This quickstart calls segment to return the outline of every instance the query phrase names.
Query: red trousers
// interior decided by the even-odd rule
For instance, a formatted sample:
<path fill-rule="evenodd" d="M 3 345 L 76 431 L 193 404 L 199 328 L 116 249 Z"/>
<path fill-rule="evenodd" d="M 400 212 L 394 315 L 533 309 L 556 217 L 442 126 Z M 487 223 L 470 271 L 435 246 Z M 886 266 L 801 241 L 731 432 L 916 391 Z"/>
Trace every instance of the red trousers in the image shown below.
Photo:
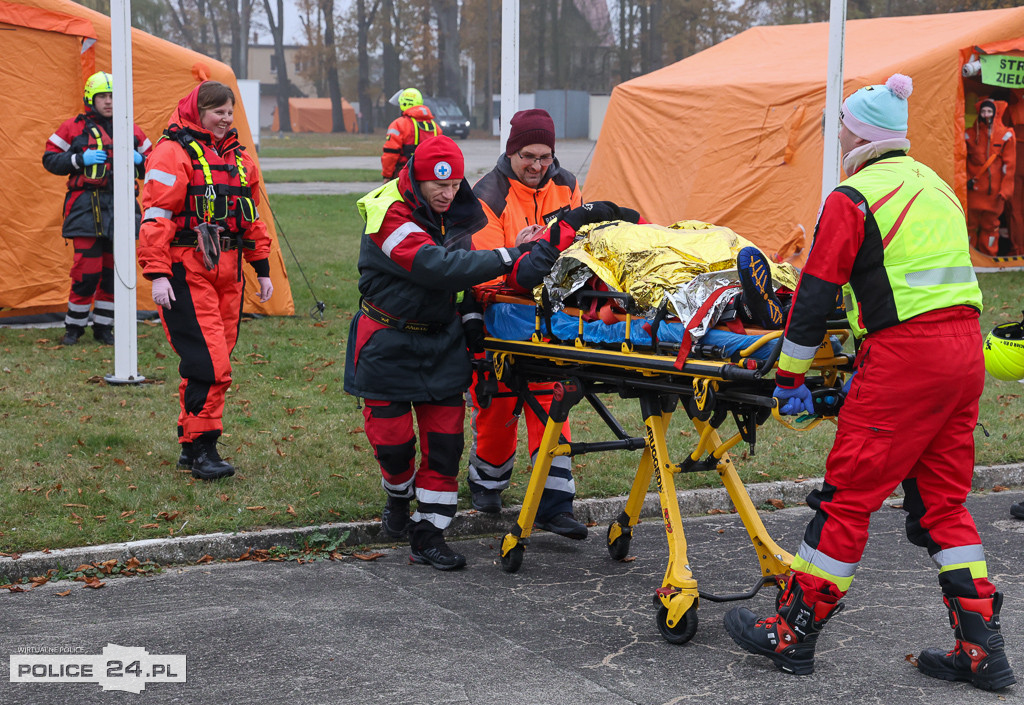
<path fill-rule="evenodd" d="M 71 283 L 65 325 L 84 328 L 88 321 L 90 309 L 95 303 L 94 324 L 101 326 L 112 326 L 114 313 L 113 270 L 113 244 L 111 239 L 103 237 L 73 237 L 74 255 L 70 273 Z"/>
<path fill-rule="evenodd" d="M 823 487 L 810 493 L 807 504 L 818 512 L 807 528 L 795 562 L 796 578 L 812 602 L 834 602 L 845 593 L 867 542 L 870 517 L 902 482 L 906 495 L 904 501 L 908 538 L 915 544 L 926 548 L 940 570 L 939 583 L 946 596 L 990 597 L 996 589 L 987 578 L 981 540 L 964 502 L 971 487 L 974 463 L 974 433 L 985 376 L 978 313 L 963 306 L 926 313 L 904 323 L 868 335 L 858 352 L 854 382 L 839 416 L 836 440 L 827 461 Z M 820 576 L 822 572 L 847 579 L 846 587 Z"/>
<path fill-rule="evenodd" d="M 516 397 L 494 397 L 486 408 L 481 408 L 476 397 L 477 374 L 475 370 L 469 393 L 471 406 L 473 441 L 468 464 L 468 481 L 471 492 L 503 490 L 508 487 L 512 473 L 517 447 L 519 419 L 514 416 Z M 571 470 L 572 462 L 570 456 L 558 456 L 553 460 L 537 512 L 538 520 L 544 521 L 553 516 L 565 512 L 572 512 L 572 504 L 575 494 L 575 485 Z M 524 406 L 531 468 L 541 442 L 545 425 L 528 406 Z M 551 409 L 553 383 L 535 383 L 529 385 L 530 391 L 541 394 L 536 398 L 546 413 Z M 571 440 L 569 424 L 563 425 L 562 434 L 567 440 Z M 510 388 L 498 382 L 499 393 L 508 393 Z"/>
<path fill-rule="evenodd" d="M 208 272 L 202 262 L 202 256 L 192 248 L 172 247 L 172 287 L 175 298 L 169 310 L 161 307 L 159 311 L 168 340 L 180 358 L 179 369 L 181 380 L 179 387 L 180 412 L 178 419 L 180 442 L 192 442 L 202 433 L 223 431 L 224 396 L 232 381 L 231 354 L 237 341 L 242 303 L 243 284 L 239 279 L 237 251 L 224 251 L 216 268 Z"/>
<path fill-rule="evenodd" d="M 443 400 L 419 402 L 366 400 L 363 411 L 365 432 L 381 470 L 383 487 L 388 495 L 399 498 L 416 498 L 418 505 L 412 521 L 427 521 L 439 530 L 446 529 L 456 512 L 458 495 L 457 477 L 464 447 L 465 402 L 460 394 Z M 419 429 L 420 463 L 416 464 L 416 434 L 413 427 L 413 412 Z"/>

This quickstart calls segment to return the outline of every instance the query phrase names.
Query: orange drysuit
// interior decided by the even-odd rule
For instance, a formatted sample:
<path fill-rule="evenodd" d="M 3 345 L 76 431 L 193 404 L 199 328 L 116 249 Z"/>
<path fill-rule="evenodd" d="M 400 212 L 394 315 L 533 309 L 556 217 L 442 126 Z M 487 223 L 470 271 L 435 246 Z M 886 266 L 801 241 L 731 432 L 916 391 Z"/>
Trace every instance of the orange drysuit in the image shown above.
<path fill-rule="evenodd" d="M 998 253 L 999 239 L 999 219 L 1007 202 L 1013 194 L 1016 158 L 1016 142 L 1014 130 L 1004 125 L 1002 118 L 1007 106 L 1007 102 L 982 98 L 976 105 L 979 116 L 974 126 L 966 131 L 968 190 L 968 231 L 972 246 L 979 251 L 993 256 Z M 994 107 L 994 116 L 990 124 L 985 124 L 980 117 L 981 107 L 987 104 Z"/>
<path fill-rule="evenodd" d="M 197 101 L 198 87 L 180 101 L 164 137 L 149 155 L 143 198 L 143 220 L 140 233 L 138 258 L 147 279 L 169 278 L 175 298 L 170 309 L 159 308 L 168 340 L 180 358 L 178 442 L 191 443 L 204 434 L 221 435 L 225 392 L 233 381 L 230 356 L 237 340 L 242 302 L 243 284 L 240 268 L 243 257 L 260 277 L 269 277 L 270 239 L 255 209 L 259 201 L 260 172 L 256 164 L 239 143 L 234 128 L 218 143 L 210 132 L 201 127 Z M 221 254 L 215 268 L 208 270 L 197 247 L 195 227 L 205 221 L 221 227 Z"/>
<path fill-rule="evenodd" d="M 561 168 L 556 160 L 551 164 L 537 188 L 528 187 L 519 181 L 512 169 L 509 156 L 502 155 L 494 169 L 483 177 L 474 187 L 474 193 L 481 200 L 488 224 L 473 235 L 473 249 L 482 250 L 514 246 L 517 233 L 528 225 L 542 225 L 583 203 L 575 175 Z M 516 397 L 495 396 L 486 408 L 481 407 L 475 395 L 477 376 L 474 371 L 474 385 L 470 395 L 473 442 L 469 460 L 469 485 L 472 492 L 504 490 L 510 482 L 517 446 L 518 419 L 515 415 Z M 570 457 L 561 455 L 553 460 L 548 480 L 537 511 L 537 520 L 541 522 L 562 512 L 571 512 L 575 490 Z M 525 411 L 531 464 L 540 445 L 544 425 L 527 405 Z M 552 398 L 548 393 L 537 397 L 545 412 L 549 411 Z M 543 392 L 552 388 L 552 384 L 530 384 L 531 391 Z M 572 437 L 567 423 L 561 431 L 567 440 Z M 510 393 L 509 389 L 499 382 L 499 393 Z"/>
<path fill-rule="evenodd" d="M 381 159 L 383 178 L 388 179 L 397 178 L 399 172 L 422 141 L 430 137 L 443 134 L 429 108 L 424 105 L 418 105 L 407 109 L 388 126 Z"/>
<path fill-rule="evenodd" d="M 1010 201 L 1010 220 L 1011 254 L 1018 255 L 1024 255 L 1024 169 L 1014 169 L 1014 189 Z M 1016 129 L 1024 127 L 1024 100 L 1019 100 L 1009 106 L 1004 116 L 1009 118 L 1008 122 Z M 1016 140 L 1016 163 L 1024 163 L 1024 140 Z"/>

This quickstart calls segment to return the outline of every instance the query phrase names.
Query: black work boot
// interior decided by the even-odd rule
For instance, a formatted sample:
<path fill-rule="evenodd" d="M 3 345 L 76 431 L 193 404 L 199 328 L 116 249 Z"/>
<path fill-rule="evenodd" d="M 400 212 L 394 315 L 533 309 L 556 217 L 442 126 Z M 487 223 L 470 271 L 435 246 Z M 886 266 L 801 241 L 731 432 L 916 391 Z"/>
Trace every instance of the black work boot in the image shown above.
<path fill-rule="evenodd" d="M 961 680 L 970 682 L 976 688 L 987 690 L 997 690 L 1016 683 L 1015 677 L 1004 651 L 1004 641 L 1000 631 L 1000 610 L 1002 602 L 1002 594 L 997 592 L 989 598 L 944 597 L 956 640 L 953 650 L 948 652 L 933 648 L 926 649 L 918 656 L 918 669 L 926 675 L 949 681 Z"/>
<path fill-rule="evenodd" d="M 483 513 L 495 514 L 500 513 L 502 507 L 501 494 L 501 490 L 481 490 L 471 492 L 471 506 L 476 510 Z"/>
<path fill-rule="evenodd" d="M 546 519 L 537 521 L 536 526 L 541 529 L 575 540 L 582 540 L 586 538 L 588 534 L 587 526 L 575 519 L 574 515 L 570 512 L 562 512 Z"/>
<path fill-rule="evenodd" d="M 381 524 L 384 531 L 390 538 L 405 540 L 409 540 L 409 528 L 411 523 L 409 514 L 410 504 L 410 498 L 397 498 L 389 495 L 381 514 Z"/>
<path fill-rule="evenodd" d="M 191 442 L 182 442 L 180 445 L 180 454 L 176 465 L 180 468 L 184 468 L 191 469 L 193 465 L 195 454 L 194 444 Z"/>
<path fill-rule="evenodd" d="M 217 442 L 220 434 L 207 432 L 200 435 L 194 442 L 193 446 L 194 454 L 190 472 L 194 478 L 204 480 L 216 480 L 234 475 L 236 469 L 220 457 L 217 448 Z"/>
<path fill-rule="evenodd" d="M 411 548 L 410 559 L 412 563 L 428 564 L 439 570 L 447 571 L 463 568 L 466 564 L 466 557 L 452 550 L 447 544 L 441 531 L 428 522 L 422 520 L 412 524 L 410 530 L 410 544 Z"/>
<path fill-rule="evenodd" d="M 77 344 L 84 331 L 84 327 L 73 325 L 66 325 L 65 333 L 61 340 L 61 345 L 69 346 Z"/>
<path fill-rule="evenodd" d="M 1010 506 L 1010 514 L 1014 517 L 1020 519 L 1024 519 L 1024 502 L 1014 504 Z"/>
<path fill-rule="evenodd" d="M 114 345 L 114 336 L 112 326 L 93 323 L 93 333 L 95 340 L 104 345 Z"/>
<path fill-rule="evenodd" d="M 786 589 L 781 596 L 777 615 L 759 620 L 754 613 L 745 608 L 734 608 L 724 616 L 724 626 L 735 642 L 749 652 L 766 656 L 771 659 L 779 670 L 796 675 L 810 675 L 814 669 L 814 651 L 818 635 L 828 619 L 843 608 L 840 604 L 828 605 L 819 603 L 816 617 L 815 609 L 804 601 L 803 591 L 798 582 L 790 575 Z"/>

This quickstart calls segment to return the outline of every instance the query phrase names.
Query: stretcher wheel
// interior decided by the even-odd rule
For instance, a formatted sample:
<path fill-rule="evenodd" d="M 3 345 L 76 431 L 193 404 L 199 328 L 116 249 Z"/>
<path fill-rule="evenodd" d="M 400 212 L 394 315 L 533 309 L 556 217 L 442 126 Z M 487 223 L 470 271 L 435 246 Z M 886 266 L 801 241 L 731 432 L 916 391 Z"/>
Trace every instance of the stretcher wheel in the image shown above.
<path fill-rule="evenodd" d="M 696 633 L 698 625 L 698 618 L 695 605 L 689 609 L 675 626 L 670 628 L 667 624 L 668 608 L 660 604 L 656 617 L 658 628 L 663 638 L 671 644 L 683 644 L 691 640 Z"/>
<path fill-rule="evenodd" d="M 613 560 L 622 561 L 627 557 L 631 540 L 631 530 L 627 527 L 620 527 L 621 533 L 616 539 L 607 541 L 609 555 Z M 611 533 L 618 522 L 614 522 L 609 526 L 608 533 L 608 537 L 610 540 Z"/>
<path fill-rule="evenodd" d="M 518 544 L 510 549 L 506 554 L 501 556 L 501 567 L 504 572 L 509 573 L 514 573 L 518 571 L 522 565 L 525 547 L 521 544 Z"/>

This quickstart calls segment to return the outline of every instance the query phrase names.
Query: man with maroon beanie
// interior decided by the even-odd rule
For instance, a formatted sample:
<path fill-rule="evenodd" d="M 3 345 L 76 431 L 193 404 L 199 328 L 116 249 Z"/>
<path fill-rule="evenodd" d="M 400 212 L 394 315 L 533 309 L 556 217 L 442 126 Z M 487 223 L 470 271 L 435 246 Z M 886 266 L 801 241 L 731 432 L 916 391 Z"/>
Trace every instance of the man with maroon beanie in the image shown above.
<path fill-rule="evenodd" d="M 464 157 L 452 139 L 441 135 L 424 140 L 396 178 L 366 195 L 356 204 L 365 223 L 358 260 L 360 308 L 351 322 L 346 361 L 345 392 L 364 398 L 365 431 L 380 467 L 387 502 L 382 512 L 382 528 L 391 538 L 410 538 L 412 560 L 443 570 L 461 569 L 467 561 L 446 544 L 443 533 L 456 513 L 459 471 L 464 444 L 465 392 L 472 378 L 464 323 L 479 322 L 479 313 L 464 313 L 474 301 L 461 293 L 473 285 L 510 273 L 526 287 L 538 284 L 557 258 L 558 231 L 551 234 L 556 244 L 541 239 L 529 246 L 470 251 L 471 234 L 487 222 L 480 203 L 464 179 Z M 413 414 L 420 434 L 420 459 L 417 465 Z M 415 513 L 409 517 L 411 499 L 418 501 Z"/>
<path fill-rule="evenodd" d="M 581 204 L 581 193 L 574 175 L 561 168 L 555 156 L 555 135 L 553 119 L 543 109 L 518 111 L 510 121 L 511 128 L 504 152 L 493 169 L 476 184 L 473 191 L 482 203 L 488 223 L 472 237 L 474 249 L 514 246 L 520 234 L 524 237 Z M 468 480 L 473 507 L 482 512 L 495 513 L 501 510 L 501 492 L 509 486 L 517 447 L 518 418 L 515 414 L 516 397 L 494 396 L 486 407 L 481 406 L 474 393 L 475 383 L 470 392 L 473 443 L 469 459 Z M 575 519 L 573 512 L 575 489 L 570 457 L 562 456 L 554 459 L 537 514 L 538 527 L 575 540 L 587 537 L 587 527 Z M 529 407 L 525 409 L 531 465 L 541 441 L 544 424 Z M 530 384 L 545 410 L 549 409 L 552 397 L 545 393 L 553 384 Z M 563 429 L 566 439 L 570 437 L 568 423 Z M 510 391 L 499 383 L 499 392 Z"/>

